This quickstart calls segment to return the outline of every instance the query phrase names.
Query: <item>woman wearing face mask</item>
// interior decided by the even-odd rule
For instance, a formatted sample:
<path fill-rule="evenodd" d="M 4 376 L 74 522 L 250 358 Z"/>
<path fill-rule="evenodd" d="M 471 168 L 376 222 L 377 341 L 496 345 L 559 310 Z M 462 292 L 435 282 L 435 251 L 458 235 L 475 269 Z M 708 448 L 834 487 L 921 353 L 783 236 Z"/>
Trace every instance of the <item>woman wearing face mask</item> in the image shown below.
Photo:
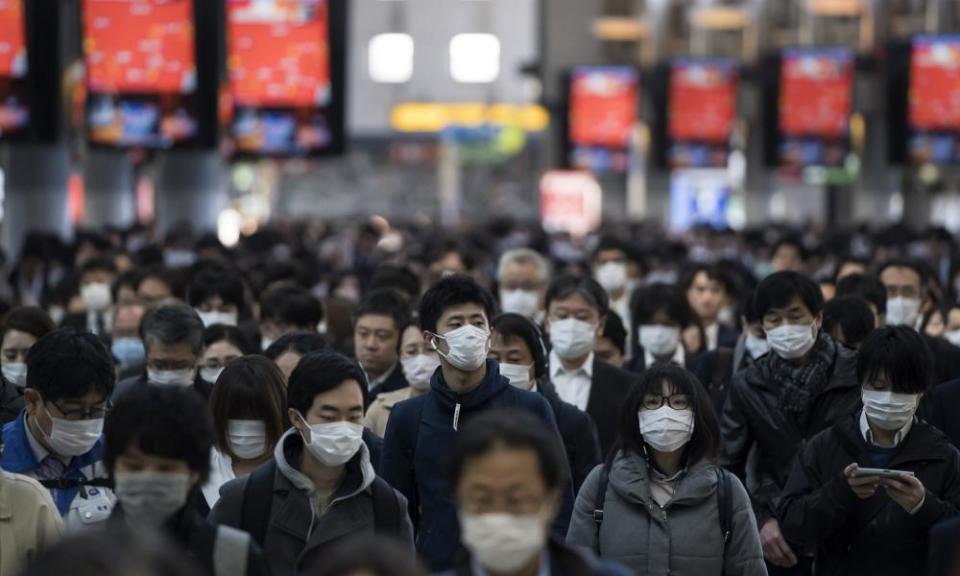
<path fill-rule="evenodd" d="M 277 443 L 289 425 L 284 410 L 286 403 L 286 389 L 283 375 L 272 361 L 260 356 L 247 356 L 232 361 L 224 370 L 213 389 L 210 401 L 215 431 L 215 447 L 211 454 L 211 469 L 210 480 L 202 487 L 206 503 L 211 509 L 218 501 L 221 486 L 227 482 L 250 473 L 270 458 Z"/>
<path fill-rule="evenodd" d="M 400 402 L 422 395 L 429 391 L 431 378 L 440 365 L 439 357 L 424 339 L 415 319 L 413 323 L 402 329 L 400 343 L 400 360 L 405 378 L 410 385 L 406 388 L 392 392 L 380 394 L 368 408 L 363 425 L 378 436 L 383 437 L 385 433 L 390 414 L 394 406 Z"/>
<path fill-rule="evenodd" d="M 636 342 L 634 358 L 628 363 L 627 369 L 638 374 L 655 365 L 666 364 L 673 364 L 691 369 L 696 365 L 697 356 L 687 351 L 682 335 L 688 329 L 692 327 L 700 329 L 692 309 L 682 291 L 677 287 L 664 284 L 653 284 L 640 289 L 633 300 L 633 341 Z"/>
<path fill-rule="evenodd" d="M 957 514 L 960 504 L 960 456 L 941 431 L 914 417 L 932 376 L 930 352 L 919 334 L 907 327 L 888 327 L 870 334 L 860 349 L 856 370 L 864 408 L 813 438 L 803 447 L 786 487 L 779 511 L 783 532 L 789 540 L 816 547 L 817 575 L 924 574 L 929 530 L 940 520 Z M 876 469 L 893 471 L 880 475 Z"/>
<path fill-rule="evenodd" d="M 255 576 L 268 574 L 264 556 L 248 535 L 231 528 L 216 526 L 206 521 L 198 511 L 198 503 L 204 499 L 200 489 L 210 473 L 210 456 L 214 434 L 209 414 L 200 397 L 184 389 L 152 386 L 142 386 L 122 396 L 110 413 L 104 428 L 104 462 L 113 481 L 117 502 L 109 521 L 116 526 L 133 531 L 159 530 L 183 552 L 194 559 L 206 575 L 243 574 Z"/>
<path fill-rule="evenodd" d="M 39 308 L 21 307 L 10 310 L 3 319 L 0 335 L 0 368 L 2 368 L 2 378 L 0 392 L 0 426 L 15 419 L 25 405 L 22 392 L 27 380 L 26 356 L 38 339 L 55 329 L 55 325 L 46 312 Z"/>
<path fill-rule="evenodd" d="M 229 362 L 240 357 L 254 353 L 252 348 L 240 330 L 234 327 L 222 325 L 214 325 L 205 329 L 204 334 L 205 348 L 200 360 L 199 375 L 204 382 L 211 386 L 215 385 L 219 377 Z"/>
<path fill-rule="evenodd" d="M 577 499 L 567 544 L 598 553 L 602 558 L 622 562 L 639 575 L 662 576 L 766 575 L 766 571 L 749 496 L 737 478 L 713 463 L 719 447 L 718 422 L 703 387 L 692 374 L 677 366 L 665 365 L 648 369 L 623 403 L 618 448 L 608 463 L 592 471 Z"/>

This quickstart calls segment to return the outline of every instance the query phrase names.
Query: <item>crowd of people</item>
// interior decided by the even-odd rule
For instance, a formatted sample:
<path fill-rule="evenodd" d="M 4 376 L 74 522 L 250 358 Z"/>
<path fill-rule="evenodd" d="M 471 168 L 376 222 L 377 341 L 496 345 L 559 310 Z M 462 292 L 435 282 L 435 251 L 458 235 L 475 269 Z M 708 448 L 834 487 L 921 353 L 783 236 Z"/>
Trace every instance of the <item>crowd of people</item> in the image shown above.
<path fill-rule="evenodd" d="M 43 233 L 30 234 L 0 280 L 0 424 L 0 575 L 397 576 L 436 574 L 479 576 L 960 575 L 960 260 L 954 238 L 944 230 L 791 231 L 777 227 L 739 232 L 698 228 L 678 237 L 640 224 L 577 238 L 506 220 L 450 231 L 419 224 L 395 226 L 378 216 L 360 225 L 278 224 L 246 237 L 230 249 L 183 226 L 159 239 L 149 227 L 79 232 L 70 243 Z"/>

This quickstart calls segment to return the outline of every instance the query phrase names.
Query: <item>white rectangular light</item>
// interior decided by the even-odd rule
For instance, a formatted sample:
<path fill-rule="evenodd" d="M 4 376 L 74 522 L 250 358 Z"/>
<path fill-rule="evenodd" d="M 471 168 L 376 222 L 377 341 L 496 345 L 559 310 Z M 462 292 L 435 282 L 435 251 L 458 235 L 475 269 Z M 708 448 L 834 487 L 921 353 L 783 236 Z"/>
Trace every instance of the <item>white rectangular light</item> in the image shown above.
<path fill-rule="evenodd" d="M 496 35 L 488 34 L 468 33 L 455 35 L 450 42 L 450 69 L 452 77 L 458 82 L 465 83 L 492 83 L 498 78 L 500 71 L 500 57 L 501 53 L 500 42 Z"/>
<path fill-rule="evenodd" d="M 385 33 L 374 36 L 370 41 L 368 48 L 368 68 L 371 79 L 376 82 L 397 84 L 408 82 L 413 75 L 414 63 L 414 41 L 410 35 L 399 33 Z"/>

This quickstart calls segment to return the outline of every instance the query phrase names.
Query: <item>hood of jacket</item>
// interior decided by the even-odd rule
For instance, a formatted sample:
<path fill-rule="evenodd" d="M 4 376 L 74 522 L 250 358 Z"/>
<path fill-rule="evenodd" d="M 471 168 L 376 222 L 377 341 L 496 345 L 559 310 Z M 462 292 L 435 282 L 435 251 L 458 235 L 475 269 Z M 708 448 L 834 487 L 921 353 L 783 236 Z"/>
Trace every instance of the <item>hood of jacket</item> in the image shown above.
<path fill-rule="evenodd" d="M 304 450 L 304 441 L 296 428 L 291 428 L 282 436 L 275 449 L 274 456 L 279 471 L 292 485 L 306 494 L 315 506 L 317 501 L 316 488 L 312 480 L 301 471 L 297 461 Z M 346 494 L 337 497 L 329 503 L 351 498 L 368 489 L 376 477 L 374 469 L 370 461 L 369 450 L 365 443 L 361 443 L 358 453 L 345 465 L 347 472 L 343 478 L 347 479 L 351 477 L 350 472 L 359 471 L 360 483 Z"/>
<path fill-rule="evenodd" d="M 622 500 L 647 507 L 653 503 L 650 490 L 650 466 L 645 458 L 639 455 L 620 451 L 612 463 L 609 475 L 609 485 Z M 697 503 L 712 497 L 716 489 L 717 479 L 716 466 L 702 459 L 682 472 L 676 485 L 675 493 L 667 507 Z"/>
<path fill-rule="evenodd" d="M 458 393 L 449 388 L 444 378 L 442 368 L 437 370 L 431 380 L 431 392 L 439 403 L 446 408 L 453 410 L 458 404 L 462 409 L 469 410 L 481 406 L 505 390 L 510 386 L 509 380 L 500 375 L 499 364 L 493 360 L 486 360 L 486 374 L 478 387 L 471 391 L 464 394 Z"/>

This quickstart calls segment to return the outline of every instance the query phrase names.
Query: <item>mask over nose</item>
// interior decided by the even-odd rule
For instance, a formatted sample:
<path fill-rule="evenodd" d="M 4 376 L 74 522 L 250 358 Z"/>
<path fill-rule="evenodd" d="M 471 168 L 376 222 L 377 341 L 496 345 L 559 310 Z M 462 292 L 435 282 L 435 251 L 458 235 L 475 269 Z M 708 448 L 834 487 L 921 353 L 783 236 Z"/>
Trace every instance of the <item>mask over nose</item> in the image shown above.
<path fill-rule="evenodd" d="M 572 318 L 550 321 L 550 342 L 560 358 L 567 360 L 572 360 L 586 356 L 593 350 L 596 334 L 596 326 L 589 323 Z"/>
<path fill-rule="evenodd" d="M 486 329 L 471 325 L 465 325 L 442 336 L 436 335 L 431 342 L 435 350 L 455 368 L 467 372 L 472 372 L 483 366 L 490 348 L 490 332 Z M 443 353 L 437 345 L 437 339 L 443 340 L 447 343 L 448 353 Z"/>

